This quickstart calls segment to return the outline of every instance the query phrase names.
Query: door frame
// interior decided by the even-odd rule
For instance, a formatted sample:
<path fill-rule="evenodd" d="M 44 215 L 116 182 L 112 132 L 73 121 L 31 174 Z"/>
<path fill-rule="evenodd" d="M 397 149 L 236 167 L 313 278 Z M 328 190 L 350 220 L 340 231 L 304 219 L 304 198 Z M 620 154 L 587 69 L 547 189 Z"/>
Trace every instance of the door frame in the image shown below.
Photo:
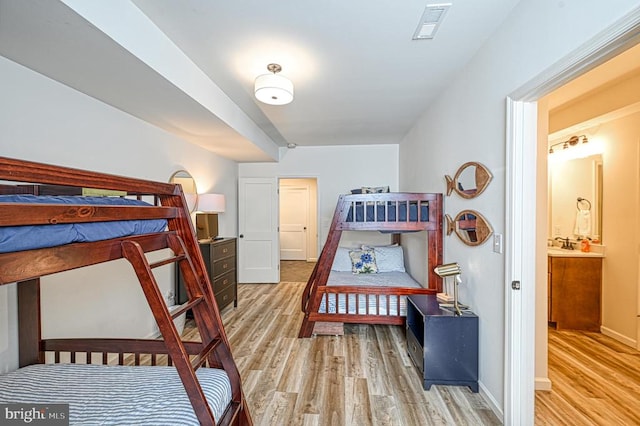
<path fill-rule="evenodd" d="M 278 179 L 278 191 L 280 188 L 282 180 L 294 180 L 298 179 L 305 180 L 315 180 L 315 189 L 310 191 L 308 210 L 308 223 L 310 228 L 307 234 L 307 262 L 313 262 L 317 261 L 319 254 L 319 197 L 319 178 L 316 176 L 280 176 Z M 278 203 L 280 203 L 280 193 L 278 199 Z M 315 194 L 315 198 L 313 201 L 312 199 Z M 315 208 L 313 208 L 314 202 L 315 204 Z"/>
<path fill-rule="evenodd" d="M 506 231 L 505 268 L 505 335 L 504 404 L 503 421 L 505 425 L 530 424 L 534 418 L 535 334 L 536 291 L 535 246 L 531 241 L 536 241 L 536 193 L 537 106 L 537 100 L 554 90 L 622 52 L 640 41 L 640 8 L 636 8 L 575 51 L 509 95 L 507 99 L 506 138 L 506 172 L 505 227 Z M 512 289 L 512 281 L 520 283 L 520 290 Z"/>

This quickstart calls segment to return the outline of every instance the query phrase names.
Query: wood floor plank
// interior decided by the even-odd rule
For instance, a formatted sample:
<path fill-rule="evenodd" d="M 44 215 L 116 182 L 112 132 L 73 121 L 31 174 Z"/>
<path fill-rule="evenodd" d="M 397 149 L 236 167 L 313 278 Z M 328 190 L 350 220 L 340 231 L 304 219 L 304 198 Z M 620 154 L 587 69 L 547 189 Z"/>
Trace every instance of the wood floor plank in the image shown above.
<path fill-rule="evenodd" d="M 535 421 L 536 425 L 640 425 L 640 352 L 599 333 L 549 329 L 549 377 L 552 383 L 552 391 L 536 391 L 536 406 Z"/>
<path fill-rule="evenodd" d="M 339 425 L 345 424 L 345 388 L 345 376 L 344 372 L 345 368 L 344 361 L 344 357 L 336 356 L 331 356 L 327 358 L 328 365 L 326 377 L 326 388 L 323 397 L 323 415 L 325 423 Z"/>
<path fill-rule="evenodd" d="M 403 424 L 400 421 L 398 410 L 395 400 L 392 396 L 388 396 L 372 395 L 371 398 L 373 411 L 372 413 L 375 426 L 397 426 Z"/>
<path fill-rule="evenodd" d="M 366 379 L 355 377 L 345 377 L 345 424 L 354 425 L 369 426 L 373 425 L 372 409 Z"/>
<path fill-rule="evenodd" d="M 278 392 L 276 391 L 273 396 L 258 424 L 266 426 L 277 425 L 283 425 L 283 419 L 290 419 L 293 415 L 295 404 L 297 397 L 297 393 Z"/>

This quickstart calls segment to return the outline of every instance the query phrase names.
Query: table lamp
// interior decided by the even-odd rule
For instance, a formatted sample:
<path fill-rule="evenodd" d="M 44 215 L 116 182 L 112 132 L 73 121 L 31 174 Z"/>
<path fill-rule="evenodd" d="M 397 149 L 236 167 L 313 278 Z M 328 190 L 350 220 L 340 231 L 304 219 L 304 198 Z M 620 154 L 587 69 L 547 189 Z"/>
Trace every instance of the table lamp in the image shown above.
<path fill-rule="evenodd" d="M 434 268 L 434 272 L 439 276 L 445 279 L 452 276 L 454 277 L 454 288 L 453 307 L 456 315 L 462 315 L 462 313 L 458 301 L 458 286 L 461 282 L 460 273 L 461 275 L 461 270 L 460 266 L 456 263 L 450 263 L 446 264 L 440 265 Z"/>

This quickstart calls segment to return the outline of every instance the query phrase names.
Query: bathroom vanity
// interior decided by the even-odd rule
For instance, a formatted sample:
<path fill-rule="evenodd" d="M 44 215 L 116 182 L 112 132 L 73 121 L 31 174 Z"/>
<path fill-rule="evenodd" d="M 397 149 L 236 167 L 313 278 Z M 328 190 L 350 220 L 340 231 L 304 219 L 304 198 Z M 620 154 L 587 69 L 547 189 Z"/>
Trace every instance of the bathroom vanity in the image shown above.
<path fill-rule="evenodd" d="M 603 254 L 595 252 L 584 253 L 577 250 L 565 250 L 552 248 L 548 250 L 548 321 L 560 329 L 568 329 L 600 332 L 601 323 L 602 265 Z"/>

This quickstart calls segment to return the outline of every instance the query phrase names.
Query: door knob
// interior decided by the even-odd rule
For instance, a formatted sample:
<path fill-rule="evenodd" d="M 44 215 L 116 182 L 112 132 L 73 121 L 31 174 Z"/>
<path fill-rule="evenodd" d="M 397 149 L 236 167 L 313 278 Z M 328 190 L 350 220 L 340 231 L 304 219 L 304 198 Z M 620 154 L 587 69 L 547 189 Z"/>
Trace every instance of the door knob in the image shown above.
<path fill-rule="evenodd" d="M 241 234 L 240 233 L 239 238 L 244 238 L 244 236 L 245 235 Z"/>

